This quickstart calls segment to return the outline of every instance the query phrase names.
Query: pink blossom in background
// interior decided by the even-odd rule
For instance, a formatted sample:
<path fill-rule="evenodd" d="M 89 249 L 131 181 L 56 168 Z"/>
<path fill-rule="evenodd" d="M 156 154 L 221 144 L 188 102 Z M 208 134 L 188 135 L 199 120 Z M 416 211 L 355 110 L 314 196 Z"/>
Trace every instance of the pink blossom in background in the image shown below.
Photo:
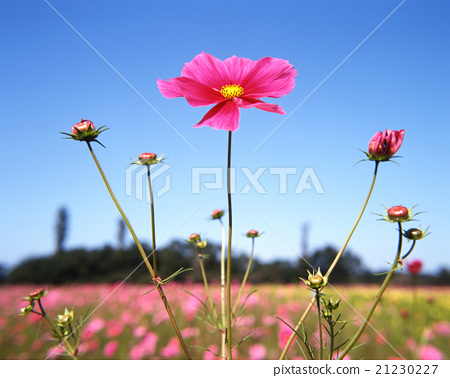
<path fill-rule="evenodd" d="M 450 322 L 441 321 L 443 322 L 434 323 L 434 330 L 437 334 L 437 335 L 445 337 L 450 337 Z"/>
<path fill-rule="evenodd" d="M 439 350 L 433 346 L 429 345 L 425 345 L 419 349 L 419 359 L 422 360 L 443 360 L 444 358 L 444 354 Z"/>
<path fill-rule="evenodd" d="M 210 345 L 205 351 L 203 355 L 203 359 L 206 360 L 215 360 L 222 359 L 215 354 L 216 353 L 218 353 L 217 346 L 213 345 Z"/>
<path fill-rule="evenodd" d="M 106 329 L 105 327 L 107 337 L 110 338 L 116 337 L 122 334 L 125 325 L 118 321 L 114 320 L 109 320 L 106 325 Z"/>
<path fill-rule="evenodd" d="M 146 327 L 141 325 L 133 329 L 133 336 L 136 338 L 140 338 L 144 336 L 147 332 L 148 331 Z"/>
<path fill-rule="evenodd" d="M 87 324 L 83 326 L 82 331 L 83 329 L 83 334 L 85 338 L 90 338 L 100 331 L 105 327 L 105 322 L 103 319 L 96 317 L 98 318 L 94 318 L 87 323 Z"/>
<path fill-rule="evenodd" d="M 141 342 L 141 343 L 137 345 L 132 347 L 130 353 L 130 359 L 141 359 L 145 357 L 148 358 L 154 356 L 156 350 L 158 339 L 158 335 L 152 332 L 148 332 L 145 336 Z"/>
<path fill-rule="evenodd" d="M 168 345 L 161 350 L 160 355 L 164 358 L 169 359 L 173 359 L 179 355 L 180 351 L 180 345 L 177 337 L 173 337 L 169 342 Z"/>
<path fill-rule="evenodd" d="M 263 102 L 259 99 L 263 97 L 271 97 L 278 98 L 291 92 L 295 85 L 296 71 L 288 61 L 270 57 L 266 57 L 257 61 L 233 56 L 223 61 L 209 54 L 202 52 L 193 59 L 190 63 L 186 63 L 181 73 L 181 77 L 173 78 L 166 81 L 159 79 L 157 85 L 162 95 L 167 98 L 184 97 L 190 105 L 195 107 L 211 105 L 215 104 L 195 127 L 209 126 L 215 129 L 222 129 L 236 132 L 239 126 L 240 108 L 248 108 L 255 107 L 259 109 L 280 114 L 286 114 L 280 106 Z"/>
<path fill-rule="evenodd" d="M 261 344 L 254 344 L 249 347 L 249 358 L 252 360 L 261 360 L 265 358 L 267 352 L 265 347 Z"/>
<path fill-rule="evenodd" d="M 414 275 L 419 274 L 423 266 L 423 264 L 421 260 L 416 259 L 406 263 L 406 266 L 409 273 Z"/>
<path fill-rule="evenodd" d="M 106 358 L 112 358 L 115 354 L 117 350 L 119 344 L 117 340 L 114 340 L 110 341 L 105 345 L 103 353 Z"/>
<path fill-rule="evenodd" d="M 285 349 L 284 348 L 288 341 L 290 337 L 293 332 L 290 328 L 283 323 L 280 326 L 280 328 L 278 334 L 278 344 L 281 349 Z"/>

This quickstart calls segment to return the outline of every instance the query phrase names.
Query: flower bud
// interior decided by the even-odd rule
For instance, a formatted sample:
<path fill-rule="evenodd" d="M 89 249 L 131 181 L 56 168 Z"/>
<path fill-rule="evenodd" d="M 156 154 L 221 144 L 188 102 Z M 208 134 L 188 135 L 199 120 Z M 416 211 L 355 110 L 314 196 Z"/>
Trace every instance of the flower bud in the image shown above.
<path fill-rule="evenodd" d="M 255 230 L 249 230 L 246 235 L 246 236 L 250 238 L 254 238 L 259 236 L 259 232 Z"/>
<path fill-rule="evenodd" d="M 299 277 L 306 285 L 312 289 L 317 290 L 325 286 L 326 285 L 328 280 L 326 276 L 323 276 L 320 270 L 320 268 L 318 268 L 317 272 L 310 273 L 308 270 L 308 279 L 306 280 L 300 277 Z"/>
<path fill-rule="evenodd" d="M 93 123 L 92 122 L 88 120 L 82 119 L 81 122 L 76 123 L 72 128 L 72 134 L 74 135 L 78 135 L 79 132 L 84 133 L 86 133 L 91 127 L 91 131 L 95 131 L 95 127 Z"/>
<path fill-rule="evenodd" d="M 59 325 L 65 325 L 69 323 L 73 320 L 74 316 L 74 312 L 73 311 L 69 311 L 66 307 L 63 315 L 57 315 L 57 321 Z"/>
<path fill-rule="evenodd" d="M 30 302 L 28 306 L 24 308 L 21 308 L 20 311 L 19 315 L 26 315 L 33 310 L 34 306 L 34 302 Z"/>
<path fill-rule="evenodd" d="M 405 231 L 403 235 L 408 239 L 413 240 L 418 240 L 422 239 L 428 235 L 430 234 L 426 232 L 429 230 L 429 226 L 425 231 L 423 231 L 419 228 L 412 228 L 406 231 Z"/>
<path fill-rule="evenodd" d="M 144 164 L 150 162 L 155 159 L 156 159 L 156 154 L 152 153 L 141 153 L 139 156 L 139 161 Z"/>
<path fill-rule="evenodd" d="M 41 288 L 33 292 L 29 293 L 29 296 L 30 300 L 36 300 L 41 298 L 47 293 Z"/>
<path fill-rule="evenodd" d="M 211 215 L 212 215 L 212 219 L 219 219 L 224 215 L 224 211 L 220 209 L 217 209 L 213 211 Z"/>
<path fill-rule="evenodd" d="M 386 161 L 390 159 L 399 149 L 403 141 L 404 137 L 404 130 L 397 131 L 393 130 L 386 130 L 383 132 L 377 132 L 371 139 L 369 143 L 368 152 L 366 154 L 370 160 L 379 161 Z"/>
<path fill-rule="evenodd" d="M 409 215 L 409 211 L 406 207 L 402 206 L 394 206 L 389 209 L 388 209 L 387 213 L 390 220 L 397 221 L 401 221 L 407 219 Z"/>
<path fill-rule="evenodd" d="M 194 243 L 200 240 L 200 235 L 198 233 L 194 233 L 189 236 L 188 242 L 193 243 Z"/>
<path fill-rule="evenodd" d="M 207 245 L 207 241 L 198 241 L 196 244 L 197 248 L 202 249 L 206 247 Z"/>

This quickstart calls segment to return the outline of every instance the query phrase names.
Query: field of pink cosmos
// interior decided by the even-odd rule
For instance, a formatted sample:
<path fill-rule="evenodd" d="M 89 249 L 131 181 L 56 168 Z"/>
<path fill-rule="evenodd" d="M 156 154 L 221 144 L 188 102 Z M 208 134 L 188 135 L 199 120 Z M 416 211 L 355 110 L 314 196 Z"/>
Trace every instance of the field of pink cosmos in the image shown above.
<path fill-rule="evenodd" d="M 64 312 L 65 307 L 75 312 L 75 319 L 83 323 L 82 342 L 79 352 L 79 359 L 183 359 L 184 357 L 157 292 L 142 296 L 150 288 L 143 285 L 122 284 L 112 285 L 99 284 L 77 285 L 53 286 L 42 301 L 46 311 L 51 319 Z M 414 289 L 410 287 L 392 287 L 387 292 L 361 340 L 364 344 L 350 353 L 350 359 L 449 359 L 450 324 L 448 315 L 450 311 L 450 287 L 426 287 Z M 294 327 L 307 305 L 311 294 L 301 285 L 246 285 L 246 294 L 256 291 L 247 298 L 244 309 L 233 330 L 234 344 L 245 338 L 233 354 L 234 359 L 278 359 L 291 331 L 278 317 Z M 18 286 L 0 286 L 0 359 L 63 359 L 54 348 L 57 344 L 50 338 L 48 325 L 36 315 L 19 316 L 19 311 L 23 304 L 20 299 L 38 288 L 30 285 Z M 188 292 L 205 299 L 204 287 L 200 284 L 181 284 L 172 282 L 164 288 L 193 358 L 198 359 L 218 359 L 211 351 L 219 352 L 220 335 L 205 321 L 201 303 Z M 338 294 L 329 289 L 326 293 L 335 299 L 342 297 L 342 302 L 338 312 L 342 314 L 341 319 L 349 321 L 337 342 L 342 342 L 355 333 L 377 290 L 377 286 L 335 286 Z M 305 326 L 311 346 L 316 346 L 315 336 L 318 332 L 315 313 L 310 313 Z M 293 343 L 288 353 L 288 359 L 305 359 L 298 344 Z M 220 294 L 217 285 L 212 285 L 212 296 L 216 304 L 220 304 Z M 233 293 L 237 293 L 239 286 L 232 286 Z"/>

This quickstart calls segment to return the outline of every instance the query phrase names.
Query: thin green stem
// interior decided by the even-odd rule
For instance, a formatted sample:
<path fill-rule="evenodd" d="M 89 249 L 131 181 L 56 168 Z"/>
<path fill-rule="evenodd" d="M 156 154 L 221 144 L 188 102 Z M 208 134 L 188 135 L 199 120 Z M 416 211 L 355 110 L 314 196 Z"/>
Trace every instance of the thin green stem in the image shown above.
<path fill-rule="evenodd" d="M 319 337 L 319 360 L 323 360 L 323 344 L 322 325 L 321 321 L 320 302 L 320 290 L 316 289 L 315 299 L 316 301 L 317 313 L 318 317 Z"/>
<path fill-rule="evenodd" d="M 330 354 L 329 359 L 332 360 L 333 358 L 334 340 L 335 339 L 334 328 L 335 324 L 333 320 L 332 319 L 329 323 L 330 329 Z"/>
<path fill-rule="evenodd" d="M 228 238 L 227 270 L 226 274 L 227 276 L 227 343 L 227 351 L 228 359 L 232 361 L 232 340 L 231 323 L 232 319 L 231 304 L 231 254 L 232 232 L 232 212 L 231 189 L 231 143 L 232 131 L 229 131 L 228 138 L 228 147 L 227 170 L 227 187 L 228 209 L 228 219 L 229 221 Z"/>
<path fill-rule="evenodd" d="M 372 316 L 384 293 L 391 281 L 400 261 L 401 252 L 402 248 L 402 229 L 401 222 L 398 222 L 399 230 L 399 239 L 397 252 L 394 261 L 393 260 L 392 268 L 387 275 L 374 300 L 362 324 L 358 330 L 344 350 L 338 358 L 338 360 L 342 360 L 350 351 L 356 343 L 366 328 Z"/>
<path fill-rule="evenodd" d="M 225 333 L 226 325 L 226 321 L 225 298 L 225 287 L 226 283 L 225 274 L 225 241 L 226 235 L 224 226 L 221 218 L 219 218 L 220 224 L 221 224 L 222 234 L 221 257 L 221 337 L 221 355 L 225 359 L 226 351 L 226 331 Z"/>
<path fill-rule="evenodd" d="M 376 180 L 379 165 L 379 161 L 375 161 L 375 166 L 373 178 L 368 194 L 364 203 L 361 211 L 358 217 L 342 247 L 336 256 L 330 267 L 324 276 L 329 277 L 345 250 L 364 213 L 372 193 Z M 289 338 L 279 358 L 280 360 L 284 360 L 289 349 L 295 337 L 304 321 L 311 310 L 313 306 L 314 302 L 314 297 L 310 302 L 296 326 L 294 331 Z"/>
<path fill-rule="evenodd" d="M 111 188 L 101 167 L 91 146 L 89 141 L 86 141 L 89 150 L 100 173 L 110 195 L 112 199 L 123 219 L 128 228 L 145 263 L 149 271 L 152 278 L 156 278 L 155 273 L 150 264 L 144 250 L 135 233 L 131 225 L 122 209 L 117 200 Z M 172 310 L 161 286 L 162 285 L 157 285 L 157 289 L 170 319 L 173 327 L 178 338 L 180 344 L 188 360 L 192 358 L 183 338 L 176 321 Z"/>
<path fill-rule="evenodd" d="M 199 263 L 205 288 L 209 304 L 210 305 L 213 316 L 215 322 L 219 322 L 219 320 L 210 294 L 208 282 L 203 262 L 202 254 L 200 249 L 198 249 L 198 251 Z"/>
<path fill-rule="evenodd" d="M 252 238 L 252 247 L 250 256 L 247 268 L 241 285 L 235 304 L 233 309 L 233 313 L 236 317 L 236 311 L 245 286 L 246 282 L 248 278 L 252 263 L 253 259 L 254 250 L 255 238 Z"/>
<path fill-rule="evenodd" d="M 147 165 L 147 173 L 148 181 L 149 193 L 150 201 L 151 217 L 152 239 L 152 247 L 153 263 L 153 267 L 155 276 L 157 276 L 157 268 L 156 247 L 156 237 L 155 226 L 154 205 L 151 180 L 150 173 L 150 167 L 151 166 Z"/>

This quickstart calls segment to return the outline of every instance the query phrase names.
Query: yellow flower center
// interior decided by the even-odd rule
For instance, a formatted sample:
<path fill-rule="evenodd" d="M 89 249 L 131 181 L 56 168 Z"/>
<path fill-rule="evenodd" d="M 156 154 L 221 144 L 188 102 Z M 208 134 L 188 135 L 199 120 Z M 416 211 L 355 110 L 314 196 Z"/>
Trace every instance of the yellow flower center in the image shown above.
<path fill-rule="evenodd" d="M 221 92 L 221 93 L 225 98 L 230 99 L 235 97 L 239 97 L 243 95 L 244 91 L 242 87 L 239 85 L 233 84 L 231 85 L 226 85 L 222 87 Z"/>

